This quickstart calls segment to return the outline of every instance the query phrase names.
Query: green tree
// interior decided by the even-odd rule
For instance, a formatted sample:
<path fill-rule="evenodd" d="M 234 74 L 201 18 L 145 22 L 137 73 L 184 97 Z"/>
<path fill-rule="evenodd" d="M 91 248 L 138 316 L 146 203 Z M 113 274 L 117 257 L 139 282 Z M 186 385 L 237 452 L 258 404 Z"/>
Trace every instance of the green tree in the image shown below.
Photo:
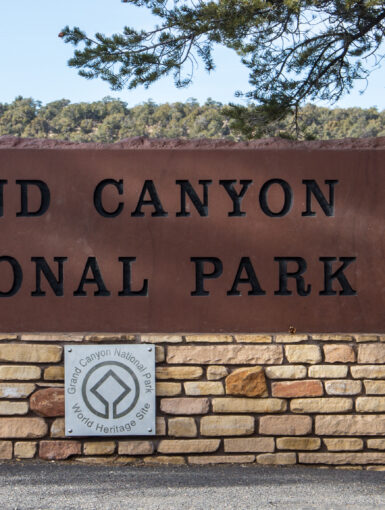
<path fill-rule="evenodd" d="M 383 56 L 381 47 L 385 32 L 385 0 L 215 0 L 201 0 L 194 2 L 187 0 L 122 0 L 126 3 L 149 9 L 160 21 L 152 30 L 138 30 L 125 26 L 120 34 L 106 35 L 97 32 L 92 38 L 78 27 L 65 27 L 59 35 L 77 47 L 68 65 L 79 69 L 79 74 L 89 79 L 99 77 L 108 82 L 113 89 L 134 88 L 140 85 L 148 86 L 163 76 L 172 73 L 177 87 L 183 87 L 191 82 L 196 59 L 201 59 L 207 71 L 214 70 L 213 49 L 219 43 L 236 51 L 249 71 L 250 90 L 242 94 L 251 103 L 247 106 L 233 105 L 224 112 L 234 119 L 234 126 L 248 137 L 261 136 L 271 122 L 283 119 L 290 113 L 296 122 L 299 108 L 306 101 L 318 99 L 336 101 L 351 89 L 355 80 L 365 80 Z"/>

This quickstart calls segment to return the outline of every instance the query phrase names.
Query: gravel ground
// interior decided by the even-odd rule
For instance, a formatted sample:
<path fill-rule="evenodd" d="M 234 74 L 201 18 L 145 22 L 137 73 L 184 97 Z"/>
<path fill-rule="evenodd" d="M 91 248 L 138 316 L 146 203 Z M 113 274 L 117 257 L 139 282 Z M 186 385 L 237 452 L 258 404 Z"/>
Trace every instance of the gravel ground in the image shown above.
<path fill-rule="evenodd" d="M 185 510 L 270 509 L 372 509 L 385 509 L 385 472 L 330 470 L 303 468 L 271 468 L 255 466 L 153 467 L 111 466 L 95 466 L 58 463 L 0 463 L 0 500 L 1 510 L 42 509 L 46 510 L 81 509 L 104 510 L 129 509 L 134 510 L 149 509 Z"/>

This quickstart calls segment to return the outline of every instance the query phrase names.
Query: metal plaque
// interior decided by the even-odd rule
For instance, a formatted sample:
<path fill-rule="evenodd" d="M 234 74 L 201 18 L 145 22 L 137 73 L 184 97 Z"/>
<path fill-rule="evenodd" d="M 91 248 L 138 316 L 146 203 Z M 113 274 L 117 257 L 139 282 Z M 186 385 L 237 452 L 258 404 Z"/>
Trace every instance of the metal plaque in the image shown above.
<path fill-rule="evenodd" d="M 155 402 L 155 346 L 149 345 L 90 345 L 86 346 L 65 346 L 65 422 L 66 436 L 113 436 L 136 435 L 154 435 L 156 411 Z"/>
<path fill-rule="evenodd" d="M 178 333 L 250 333 L 299 331 L 312 333 L 345 332 L 383 333 L 385 329 L 385 234 L 385 150 L 239 150 L 56 150 L 2 149 L 0 153 L 0 326 L 2 331 L 37 332 Z"/>

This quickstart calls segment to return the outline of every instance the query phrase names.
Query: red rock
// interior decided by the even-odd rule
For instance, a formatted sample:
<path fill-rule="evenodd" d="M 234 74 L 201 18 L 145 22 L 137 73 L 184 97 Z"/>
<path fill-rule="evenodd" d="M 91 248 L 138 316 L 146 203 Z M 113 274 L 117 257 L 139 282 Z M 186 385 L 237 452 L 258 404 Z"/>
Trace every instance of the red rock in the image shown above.
<path fill-rule="evenodd" d="M 30 407 L 32 411 L 41 416 L 52 417 L 64 416 L 64 388 L 47 388 L 45 389 L 39 390 L 32 395 L 30 399 Z"/>
<path fill-rule="evenodd" d="M 255 366 L 257 367 L 245 368 L 241 368 L 228 375 L 225 381 L 226 385 L 226 393 L 230 395 L 239 395 L 253 397 L 262 395 L 267 389 L 264 371 L 263 367 Z"/>
<path fill-rule="evenodd" d="M 275 397 L 302 397 L 323 396 L 323 387 L 321 382 L 317 380 L 302 380 L 300 381 L 289 381 L 272 383 L 272 395 Z"/>
<path fill-rule="evenodd" d="M 81 455 L 81 443 L 77 441 L 66 441 L 41 441 L 39 447 L 39 457 L 46 460 L 63 460 L 73 455 Z"/>

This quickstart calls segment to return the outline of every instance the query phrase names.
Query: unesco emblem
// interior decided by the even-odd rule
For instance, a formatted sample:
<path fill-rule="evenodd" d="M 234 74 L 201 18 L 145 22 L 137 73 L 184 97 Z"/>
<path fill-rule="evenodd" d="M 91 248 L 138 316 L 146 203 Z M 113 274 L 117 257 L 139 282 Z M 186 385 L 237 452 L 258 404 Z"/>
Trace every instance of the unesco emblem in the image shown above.
<path fill-rule="evenodd" d="M 65 351 L 65 416 L 66 436 L 108 436 L 131 435 L 155 435 L 155 346 L 145 345 L 88 345 L 86 346 L 66 346 Z"/>
<path fill-rule="evenodd" d="M 108 419 L 109 418 L 115 419 L 120 418 L 128 414 L 135 406 L 138 400 L 140 392 L 139 382 L 133 371 L 122 363 L 118 362 L 102 362 L 91 369 L 85 376 L 82 386 L 82 393 L 83 399 L 88 409 L 97 416 Z"/>

